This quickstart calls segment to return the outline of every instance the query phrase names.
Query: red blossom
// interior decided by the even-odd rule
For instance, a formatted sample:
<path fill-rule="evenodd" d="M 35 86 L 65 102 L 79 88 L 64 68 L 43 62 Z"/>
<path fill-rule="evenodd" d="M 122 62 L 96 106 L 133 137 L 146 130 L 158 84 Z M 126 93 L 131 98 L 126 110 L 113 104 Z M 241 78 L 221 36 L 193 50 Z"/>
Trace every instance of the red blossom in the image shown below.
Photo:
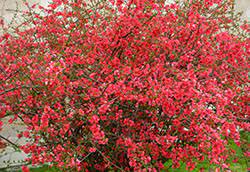
<path fill-rule="evenodd" d="M 28 167 L 26 166 L 22 166 L 21 169 L 22 167 L 22 172 L 29 172 L 30 171 Z"/>

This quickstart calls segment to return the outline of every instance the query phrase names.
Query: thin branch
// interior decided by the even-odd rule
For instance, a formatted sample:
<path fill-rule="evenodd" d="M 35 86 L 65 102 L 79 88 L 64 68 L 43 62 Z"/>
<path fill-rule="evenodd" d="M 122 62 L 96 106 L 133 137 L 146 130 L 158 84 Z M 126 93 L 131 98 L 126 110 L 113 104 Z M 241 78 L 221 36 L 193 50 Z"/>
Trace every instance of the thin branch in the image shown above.
<path fill-rule="evenodd" d="M 123 172 L 126 172 L 124 170 L 109 160 L 101 151 L 96 148 L 97 152 L 99 152 L 103 157 L 105 159 L 109 162 L 115 167 Z"/>
<path fill-rule="evenodd" d="M 14 165 L 9 165 L 6 167 L 4 167 L 0 168 L 0 171 L 13 171 L 11 170 L 15 171 L 17 171 L 15 170 L 21 168 L 21 166 L 26 166 L 32 164 L 29 162 L 27 162 L 25 163 Z"/>
<path fill-rule="evenodd" d="M 5 11 L 13 12 L 22 13 L 24 12 L 19 10 L 13 9 L 5 9 Z"/>
<path fill-rule="evenodd" d="M 4 140 L 16 148 L 20 149 L 19 148 L 19 146 L 13 142 L 1 135 L 0 134 L 0 138 Z"/>
<path fill-rule="evenodd" d="M 27 89 L 32 88 L 33 89 L 39 87 L 39 86 L 32 87 L 30 86 L 20 86 L 22 87 L 17 87 L 9 89 L 6 90 L 0 93 L 0 95 L 2 95 L 9 92 L 17 90 L 21 88 L 26 88 Z"/>
<path fill-rule="evenodd" d="M 82 162 L 83 161 L 93 153 L 92 152 L 88 153 L 82 160 L 79 161 Z"/>

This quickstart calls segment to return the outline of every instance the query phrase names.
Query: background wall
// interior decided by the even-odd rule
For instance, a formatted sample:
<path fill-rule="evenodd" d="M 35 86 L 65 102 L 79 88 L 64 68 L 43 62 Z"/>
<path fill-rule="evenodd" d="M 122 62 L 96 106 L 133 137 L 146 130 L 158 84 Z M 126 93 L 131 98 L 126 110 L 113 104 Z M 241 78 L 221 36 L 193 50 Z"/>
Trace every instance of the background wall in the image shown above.
<path fill-rule="evenodd" d="M 243 18 L 247 19 L 249 23 L 250 19 L 250 0 L 236 0 L 236 10 L 241 11 L 243 11 Z"/>
<path fill-rule="evenodd" d="M 6 22 L 10 24 L 11 22 L 14 25 L 18 24 L 18 20 L 19 22 L 21 21 L 20 12 L 20 11 L 25 10 L 27 9 L 24 4 L 22 0 L 0 0 L 0 17 Z M 28 3 L 32 5 L 38 3 L 39 5 L 42 1 L 43 5 L 47 0 L 27 0 Z"/>
<path fill-rule="evenodd" d="M 18 22 L 18 20 L 20 17 L 20 16 L 16 10 L 21 10 L 25 9 L 25 7 L 22 0 L 0 0 L 0 17 L 4 19 L 6 22 L 11 23 L 11 22 L 14 16 L 15 20 L 15 22 Z M 250 0 L 236 0 L 236 7 L 237 11 L 243 11 L 243 18 L 248 19 L 246 20 L 250 21 Z M 52 0 L 27 0 L 30 4 L 34 4 L 37 3 L 43 6 L 47 6 Z M 169 0 L 170 2 L 174 0 Z M 20 18 L 19 22 L 21 20 Z"/>

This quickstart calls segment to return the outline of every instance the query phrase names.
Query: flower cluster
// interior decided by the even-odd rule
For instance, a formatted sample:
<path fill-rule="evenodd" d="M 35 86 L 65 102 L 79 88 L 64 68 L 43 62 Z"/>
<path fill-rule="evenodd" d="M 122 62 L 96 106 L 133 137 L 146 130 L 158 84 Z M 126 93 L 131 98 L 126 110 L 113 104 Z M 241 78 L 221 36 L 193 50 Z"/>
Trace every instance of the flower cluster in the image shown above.
<path fill-rule="evenodd" d="M 45 10 L 46 16 L 32 13 L 32 7 L 26 14 L 25 29 L 16 28 L 14 34 L 5 33 L 0 39 L 0 109 L 1 117 L 10 114 L 23 120 L 28 130 L 19 135 L 30 138 L 31 142 L 22 146 L 22 150 L 31 155 L 29 159 L 33 164 L 50 163 L 58 167 L 78 171 L 90 171 L 110 169 L 124 171 L 157 171 L 163 168 L 166 161 L 171 159 L 173 168 L 179 167 L 181 161 L 186 163 L 188 169 L 194 169 L 197 163 L 205 159 L 224 168 L 228 168 L 227 160 L 229 151 L 228 141 L 232 140 L 240 146 L 240 130 L 249 131 L 249 71 L 250 42 L 249 35 L 249 25 L 245 24 L 239 26 L 239 17 L 233 13 L 233 4 L 231 0 L 184 0 L 178 3 L 168 4 L 163 1 L 139 0 L 101 0 L 97 1 L 71 0 L 56 0 Z"/>

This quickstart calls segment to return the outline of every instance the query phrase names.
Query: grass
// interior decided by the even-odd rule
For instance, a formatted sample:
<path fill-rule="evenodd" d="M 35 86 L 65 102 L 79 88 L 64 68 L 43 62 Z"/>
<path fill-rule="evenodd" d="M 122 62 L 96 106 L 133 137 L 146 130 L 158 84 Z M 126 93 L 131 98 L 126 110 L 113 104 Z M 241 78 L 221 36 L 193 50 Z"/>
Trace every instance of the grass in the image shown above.
<path fill-rule="evenodd" d="M 44 166 L 33 168 L 28 169 L 31 171 L 29 172 L 60 172 L 60 170 L 55 167 L 50 167 L 47 165 L 42 165 Z M 21 171 L 22 170 L 18 171 L 21 172 Z"/>
<path fill-rule="evenodd" d="M 228 162 L 230 165 L 229 169 L 230 168 L 232 172 L 247 172 L 249 167 L 249 163 L 250 161 L 243 153 L 243 149 L 245 152 L 247 148 L 248 150 L 249 140 L 250 142 L 249 133 L 245 131 L 242 131 L 240 132 L 242 144 L 241 147 L 237 146 L 234 142 L 235 141 L 229 140 L 228 142 L 229 148 L 230 148 L 236 151 L 235 155 L 228 158 Z M 211 165 L 208 160 L 204 160 L 203 162 L 198 164 L 196 167 L 192 172 L 199 172 L 201 168 L 203 168 L 205 172 L 210 171 L 210 170 L 214 171 L 218 166 L 214 165 Z M 172 164 L 172 160 L 170 160 L 165 163 L 165 165 L 164 163 L 165 169 L 164 171 L 171 172 L 189 172 L 186 170 L 186 166 L 184 163 L 180 163 L 180 167 L 176 169 L 173 169 L 171 168 Z M 237 162 L 233 162 L 234 158 L 235 160 L 237 157 L 238 161 Z"/>

